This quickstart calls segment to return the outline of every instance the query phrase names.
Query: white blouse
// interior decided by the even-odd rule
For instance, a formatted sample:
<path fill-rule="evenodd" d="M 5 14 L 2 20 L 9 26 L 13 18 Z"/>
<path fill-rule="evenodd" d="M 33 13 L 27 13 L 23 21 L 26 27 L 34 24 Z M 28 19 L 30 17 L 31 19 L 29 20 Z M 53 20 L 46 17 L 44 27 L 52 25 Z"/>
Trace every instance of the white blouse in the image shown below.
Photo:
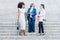
<path fill-rule="evenodd" d="M 39 12 L 41 13 L 37 16 L 40 16 L 39 21 L 43 21 L 44 18 L 45 20 L 45 10 L 43 9 Z"/>

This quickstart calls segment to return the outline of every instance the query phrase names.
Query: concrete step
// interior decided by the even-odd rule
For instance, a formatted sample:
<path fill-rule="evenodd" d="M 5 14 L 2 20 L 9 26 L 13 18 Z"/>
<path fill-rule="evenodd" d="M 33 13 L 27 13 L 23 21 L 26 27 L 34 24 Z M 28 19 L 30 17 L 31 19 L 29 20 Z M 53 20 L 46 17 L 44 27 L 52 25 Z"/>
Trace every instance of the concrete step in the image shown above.
<path fill-rule="evenodd" d="M 11 26 L 14 27 L 12 26 L 17 26 L 17 24 L 15 25 L 0 25 L 0 27 L 3 26 L 3 27 L 7 27 Z M 51 27 L 49 26 L 53 27 L 51 26 L 55 27 L 59 27 L 60 25 L 43 25 L 46 26 Z M 37 26 L 37 25 L 36 24 L 36 26 Z"/>
<path fill-rule="evenodd" d="M 8 22 L 9 21 L 5 22 L 0 22 L 0 25 L 16 25 L 17 23 L 17 21 L 12 21 Z M 60 25 L 60 22 L 55 23 L 57 22 L 43 22 L 45 26 L 46 25 Z M 34 23 L 37 25 L 38 25 L 38 22 Z M 29 24 L 27 23 L 26 23 L 27 25 Z"/>
<path fill-rule="evenodd" d="M 10 37 L 13 36 L 11 37 L 20 36 L 18 32 L 14 33 L 11 33 L 13 34 L 7 33 L 6 33 L 2 34 L 4 33 L 0 34 L 0 37 L 4 37 L 2 38 L 10 36 Z M 60 34 L 58 33 L 53 34 L 55 33 L 45 33 L 44 37 L 45 36 L 49 37 L 47 36 L 54 37 L 60 37 Z M 38 33 L 26 33 L 28 37 L 29 36 L 38 36 L 36 37 L 40 36 Z M 23 36 L 22 34 L 21 38 Z"/>
<path fill-rule="evenodd" d="M 0 30 L 17 30 L 17 26 L 5 26 L 7 27 L 3 26 L 5 27 L 2 26 L 1 25 Z M 47 30 L 60 30 L 60 27 L 50 27 L 46 26 L 46 28 L 44 25 L 44 29 Z M 36 28 L 37 31 L 38 29 L 38 27 L 34 27 Z M 27 26 L 26 28 L 28 28 Z"/>
<path fill-rule="evenodd" d="M 38 36 L 38 37 L 37 36 L 33 36 L 33 37 L 32 36 L 14 36 L 14 37 L 13 36 L 7 36 L 8 37 L 4 36 L 4 39 L 3 38 L 1 38 L 2 40 L 9 40 L 10 39 L 10 40 L 24 40 L 25 39 L 25 40 L 28 40 L 31 39 L 32 40 L 33 39 L 33 40 L 47 40 L 47 39 L 50 40 L 51 39 L 51 40 L 53 39 L 53 40 L 55 40 L 55 39 L 57 40 L 60 39 L 59 37 L 50 37 L 50 36 Z M 32 37 L 32 38 L 31 37 Z"/>
<path fill-rule="evenodd" d="M 1 33 L 11 33 L 12 31 L 12 33 L 20 31 L 18 30 L 0 30 Z M 56 33 L 60 33 L 60 30 L 45 30 L 47 29 L 43 30 L 47 33 L 48 32 Z M 36 28 L 36 33 L 38 31 Z M 26 31 L 27 31 L 27 30 L 26 29 Z"/>

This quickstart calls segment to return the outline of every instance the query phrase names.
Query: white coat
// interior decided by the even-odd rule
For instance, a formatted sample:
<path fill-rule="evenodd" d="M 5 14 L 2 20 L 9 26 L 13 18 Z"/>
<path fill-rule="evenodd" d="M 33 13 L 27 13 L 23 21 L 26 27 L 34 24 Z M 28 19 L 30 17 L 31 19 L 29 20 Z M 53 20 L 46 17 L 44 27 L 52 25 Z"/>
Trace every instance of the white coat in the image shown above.
<path fill-rule="evenodd" d="M 43 22 L 43 19 L 45 19 L 45 10 L 43 9 L 39 12 L 41 13 L 37 16 L 41 16 L 39 17 L 39 21 Z"/>

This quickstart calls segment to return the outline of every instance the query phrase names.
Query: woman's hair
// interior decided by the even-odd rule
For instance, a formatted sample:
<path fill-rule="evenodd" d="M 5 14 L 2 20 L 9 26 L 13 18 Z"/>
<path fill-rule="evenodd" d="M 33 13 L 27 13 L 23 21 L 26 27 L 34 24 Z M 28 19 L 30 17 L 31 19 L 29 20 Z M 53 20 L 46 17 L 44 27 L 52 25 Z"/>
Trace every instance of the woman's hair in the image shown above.
<path fill-rule="evenodd" d="M 43 8 L 44 10 L 45 8 L 44 4 L 41 4 L 41 5 Z"/>
<path fill-rule="evenodd" d="M 30 7 L 33 7 L 31 6 L 35 4 L 33 3 L 31 3 Z"/>
<path fill-rule="evenodd" d="M 22 8 L 22 5 L 25 5 L 24 2 L 19 2 L 18 4 L 18 8 Z"/>

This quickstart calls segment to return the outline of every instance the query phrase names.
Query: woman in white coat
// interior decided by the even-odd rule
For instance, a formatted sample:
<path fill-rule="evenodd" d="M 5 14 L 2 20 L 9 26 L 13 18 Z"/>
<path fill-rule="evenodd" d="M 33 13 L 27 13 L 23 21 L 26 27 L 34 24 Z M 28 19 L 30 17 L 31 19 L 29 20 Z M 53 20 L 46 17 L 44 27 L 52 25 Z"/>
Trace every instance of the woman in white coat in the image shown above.
<path fill-rule="evenodd" d="M 39 28 L 39 32 L 41 36 L 41 32 L 44 36 L 44 33 L 43 22 L 45 19 L 45 9 L 44 4 L 41 4 L 40 7 L 40 11 L 38 16 L 39 20 L 39 25 L 38 23 Z"/>

